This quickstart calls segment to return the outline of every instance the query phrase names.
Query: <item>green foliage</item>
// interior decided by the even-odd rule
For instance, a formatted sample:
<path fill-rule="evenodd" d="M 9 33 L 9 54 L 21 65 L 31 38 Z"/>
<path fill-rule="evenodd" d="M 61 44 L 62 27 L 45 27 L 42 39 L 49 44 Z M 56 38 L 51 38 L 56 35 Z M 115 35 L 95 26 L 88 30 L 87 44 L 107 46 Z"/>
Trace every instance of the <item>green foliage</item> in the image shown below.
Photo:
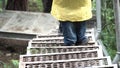
<path fill-rule="evenodd" d="M 0 13 L 2 10 L 2 0 L 0 0 Z"/>
<path fill-rule="evenodd" d="M 29 1 L 28 8 L 29 11 L 33 11 L 36 12 L 34 11 L 40 12 L 38 11 L 43 11 L 42 1 L 40 0 L 27 0 Z"/>
<path fill-rule="evenodd" d="M 19 64 L 19 61 L 17 60 L 10 60 L 10 62 L 8 63 L 4 63 L 3 67 L 6 68 L 18 68 Z"/>
<path fill-rule="evenodd" d="M 113 3 L 113 1 L 107 0 L 101 0 L 102 2 L 102 24 L 103 28 L 102 26 L 101 38 L 103 42 L 103 43 L 106 47 L 108 51 L 108 52 L 112 58 L 113 59 L 116 53 L 116 38 L 115 34 L 116 36 L 115 32 L 116 34 L 115 29 L 114 16 Z"/>
<path fill-rule="evenodd" d="M 0 9 L 2 6 L 2 0 L 0 0 Z"/>
<path fill-rule="evenodd" d="M 113 1 L 107 0 L 101 0 L 102 8 L 102 26 L 101 39 L 106 48 L 112 59 L 113 59 L 116 53 L 116 35 L 115 32 L 116 34 L 115 30 L 114 15 L 113 5 Z M 95 8 L 96 6 L 96 2 L 95 4 L 96 0 L 93 0 L 93 10 L 97 9 Z"/>
<path fill-rule="evenodd" d="M 17 60 L 11 60 L 11 62 L 15 68 L 18 68 L 19 64 L 19 61 Z"/>

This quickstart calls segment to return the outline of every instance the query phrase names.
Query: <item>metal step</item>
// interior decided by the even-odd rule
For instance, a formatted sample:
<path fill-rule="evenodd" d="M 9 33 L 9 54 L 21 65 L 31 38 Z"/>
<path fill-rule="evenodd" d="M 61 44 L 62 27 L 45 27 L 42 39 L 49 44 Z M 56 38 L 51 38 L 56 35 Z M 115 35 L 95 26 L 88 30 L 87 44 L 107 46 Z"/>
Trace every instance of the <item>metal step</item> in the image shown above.
<path fill-rule="evenodd" d="M 112 64 L 111 65 L 107 65 L 95 66 L 90 67 L 92 68 L 118 68 L 117 64 Z"/>
<path fill-rule="evenodd" d="M 91 58 L 77 59 L 64 60 L 54 61 L 44 61 L 40 62 L 42 61 L 32 62 L 20 62 L 20 66 L 19 64 L 20 67 L 18 68 L 82 68 L 96 66 L 107 65 L 111 65 L 110 61 L 111 62 L 110 60 L 109 62 L 110 58 L 111 57 L 99 57 L 95 58 Z M 107 63 L 104 63 L 105 62 Z"/>
<path fill-rule="evenodd" d="M 88 37 L 89 41 L 87 45 L 71 46 L 64 46 L 63 36 L 61 35 L 56 34 L 46 35 L 37 35 L 36 38 L 33 39 L 29 41 L 27 49 L 27 54 L 25 55 L 21 55 L 20 57 L 20 61 L 19 68 L 101 68 L 107 66 L 105 67 L 109 66 L 108 67 L 112 65 L 111 60 L 109 56 L 105 57 L 103 57 L 102 47 L 98 45 L 96 41 L 95 40 L 94 29 L 91 29 L 86 31 L 86 36 Z"/>
<path fill-rule="evenodd" d="M 42 54 L 51 53 L 55 53 L 68 52 L 81 51 L 85 51 L 89 50 L 100 49 L 98 50 L 102 51 L 100 46 L 91 46 L 93 45 L 89 46 L 54 46 L 50 45 L 52 46 L 46 46 L 40 47 L 42 46 L 38 47 L 38 46 L 27 47 L 27 54 Z"/>
<path fill-rule="evenodd" d="M 53 60 L 51 61 L 55 60 L 53 61 L 63 60 L 76 59 L 89 58 L 102 57 L 104 56 L 98 53 L 100 53 L 98 49 L 95 50 L 91 50 L 83 51 L 76 51 L 68 52 L 64 52 L 58 53 L 60 52 L 56 53 L 51 53 L 41 54 L 37 54 L 25 55 L 21 55 L 20 57 L 20 61 L 27 62 L 31 62 L 42 61 L 40 62 L 45 61 L 49 61 Z"/>
<path fill-rule="evenodd" d="M 49 34 L 45 35 L 39 35 L 41 34 L 36 35 L 36 38 L 45 38 L 58 37 L 62 37 L 64 35 L 60 34 L 56 33 L 57 34 L 51 34 L 47 35 Z M 94 28 L 90 28 L 92 29 L 87 29 L 86 31 L 86 35 L 89 34 L 94 34 Z"/>

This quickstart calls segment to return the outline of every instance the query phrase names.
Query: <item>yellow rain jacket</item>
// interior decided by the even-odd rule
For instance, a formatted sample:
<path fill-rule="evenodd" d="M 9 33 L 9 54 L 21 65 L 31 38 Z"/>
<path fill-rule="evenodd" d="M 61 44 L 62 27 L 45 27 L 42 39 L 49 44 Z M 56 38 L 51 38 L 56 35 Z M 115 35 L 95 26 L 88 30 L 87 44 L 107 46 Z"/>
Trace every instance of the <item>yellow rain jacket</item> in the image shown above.
<path fill-rule="evenodd" d="M 91 0 L 53 0 L 52 8 L 51 13 L 55 18 L 61 21 L 74 21 L 72 22 L 77 21 L 82 21 L 90 19 L 92 16 L 92 10 L 91 12 L 92 9 Z"/>

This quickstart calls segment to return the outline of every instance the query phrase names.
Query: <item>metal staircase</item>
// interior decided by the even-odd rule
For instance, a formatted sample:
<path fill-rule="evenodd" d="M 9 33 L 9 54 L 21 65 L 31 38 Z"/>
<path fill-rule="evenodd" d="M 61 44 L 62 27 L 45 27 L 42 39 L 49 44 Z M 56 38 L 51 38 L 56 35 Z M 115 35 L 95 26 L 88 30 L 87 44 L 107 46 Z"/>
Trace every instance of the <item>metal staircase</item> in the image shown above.
<path fill-rule="evenodd" d="M 112 64 L 110 57 L 111 56 L 104 56 L 102 51 L 102 47 L 97 43 L 94 36 L 95 36 L 94 33 L 94 29 L 89 29 L 86 31 L 86 35 L 89 39 L 89 41 L 87 45 L 71 46 L 63 46 L 63 36 L 61 35 L 56 34 L 44 35 L 37 35 L 35 39 L 30 40 L 27 48 L 27 54 L 23 55 L 20 55 L 20 59 L 19 68 L 117 68 L 117 66 L 116 64 Z"/>

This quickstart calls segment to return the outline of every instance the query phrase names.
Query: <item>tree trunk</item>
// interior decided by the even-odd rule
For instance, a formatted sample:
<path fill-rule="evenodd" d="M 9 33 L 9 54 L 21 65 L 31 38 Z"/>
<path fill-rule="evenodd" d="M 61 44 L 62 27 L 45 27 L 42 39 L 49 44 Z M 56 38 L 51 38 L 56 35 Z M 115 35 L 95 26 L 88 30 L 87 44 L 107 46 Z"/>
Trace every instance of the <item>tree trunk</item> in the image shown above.
<path fill-rule="evenodd" d="M 27 11 L 28 1 L 29 0 L 8 0 L 7 3 L 6 9 L 9 10 L 14 10 L 23 11 Z"/>
<path fill-rule="evenodd" d="M 43 6 L 43 12 L 50 13 L 52 5 L 52 1 L 54 0 L 42 0 Z"/>

